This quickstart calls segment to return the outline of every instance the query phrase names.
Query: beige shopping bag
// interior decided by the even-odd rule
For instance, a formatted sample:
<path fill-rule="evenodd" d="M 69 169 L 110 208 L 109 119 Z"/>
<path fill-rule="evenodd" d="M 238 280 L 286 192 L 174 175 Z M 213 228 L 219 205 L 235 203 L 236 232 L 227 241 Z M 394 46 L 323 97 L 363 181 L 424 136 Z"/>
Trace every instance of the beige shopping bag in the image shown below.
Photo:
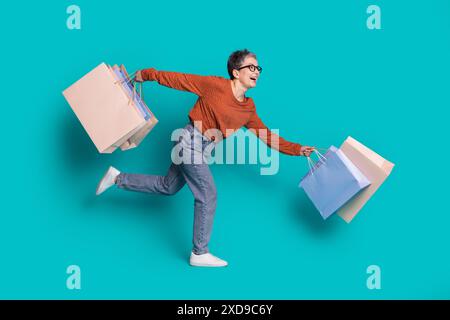
<path fill-rule="evenodd" d="M 394 164 L 385 159 L 356 140 L 351 137 L 348 137 L 341 146 L 340 149 L 367 178 L 372 184 L 363 190 L 342 207 L 338 211 L 338 215 L 348 223 L 353 219 L 365 204 L 373 195 L 382 184 L 392 171 Z"/>
<path fill-rule="evenodd" d="M 130 137 L 126 142 L 121 145 L 120 146 L 120 147 L 122 151 L 137 147 L 158 122 L 158 121 L 155 117 L 151 117 L 146 123 L 146 125 L 137 132 Z"/>
<path fill-rule="evenodd" d="M 136 110 L 129 98 L 122 88 L 122 83 L 118 82 L 114 76 L 109 66 L 104 63 L 102 63 L 64 91 L 63 94 L 86 131 L 100 153 L 110 153 L 125 142 L 138 131 L 146 126 L 146 121 Z"/>

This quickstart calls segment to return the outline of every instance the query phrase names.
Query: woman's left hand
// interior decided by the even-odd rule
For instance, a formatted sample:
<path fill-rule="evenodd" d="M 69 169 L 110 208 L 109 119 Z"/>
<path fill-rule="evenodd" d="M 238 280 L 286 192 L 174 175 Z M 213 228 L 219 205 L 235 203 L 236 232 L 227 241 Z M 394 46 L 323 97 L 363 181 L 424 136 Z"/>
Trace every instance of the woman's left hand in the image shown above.
<path fill-rule="evenodd" d="M 300 155 L 302 156 L 309 157 L 311 154 L 315 149 L 315 147 L 309 146 L 302 146 L 300 150 Z"/>

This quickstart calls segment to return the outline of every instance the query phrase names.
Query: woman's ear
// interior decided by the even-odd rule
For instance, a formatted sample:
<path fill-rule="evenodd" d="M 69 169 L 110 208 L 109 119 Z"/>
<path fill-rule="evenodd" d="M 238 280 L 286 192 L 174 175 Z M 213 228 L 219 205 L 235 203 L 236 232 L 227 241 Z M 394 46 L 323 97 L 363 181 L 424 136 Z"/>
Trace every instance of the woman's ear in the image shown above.
<path fill-rule="evenodd" d="M 239 77 L 239 71 L 235 69 L 234 68 L 233 73 L 234 78 L 238 79 Z"/>

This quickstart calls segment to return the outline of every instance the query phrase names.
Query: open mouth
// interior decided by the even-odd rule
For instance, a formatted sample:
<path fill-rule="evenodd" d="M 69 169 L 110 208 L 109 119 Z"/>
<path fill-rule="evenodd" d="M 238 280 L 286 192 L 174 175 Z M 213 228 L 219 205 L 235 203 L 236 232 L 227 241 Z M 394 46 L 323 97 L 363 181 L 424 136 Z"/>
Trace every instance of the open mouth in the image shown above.
<path fill-rule="evenodd" d="M 250 78 L 252 81 L 256 81 L 258 79 L 254 77 L 250 77 Z"/>

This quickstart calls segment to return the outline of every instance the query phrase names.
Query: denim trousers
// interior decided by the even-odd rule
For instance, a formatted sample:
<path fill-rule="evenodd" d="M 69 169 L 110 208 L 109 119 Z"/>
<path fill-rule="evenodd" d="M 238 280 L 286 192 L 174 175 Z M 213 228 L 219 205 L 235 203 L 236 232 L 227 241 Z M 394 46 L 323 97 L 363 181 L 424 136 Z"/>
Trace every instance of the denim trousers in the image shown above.
<path fill-rule="evenodd" d="M 174 195 L 187 183 L 194 197 L 194 217 L 193 240 L 193 252 L 196 254 L 203 254 L 209 252 L 208 245 L 211 235 L 217 200 L 217 190 L 207 161 L 209 152 L 214 148 L 214 142 L 203 136 L 198 129 L 194 127 L 192 123 L 188 123 L 183 130 L 183 134 L 178 141 L 174 142 L 174 148 L 178 147 L 180 151 L 179 155 L 184 155 L 185 161 L 173 161 L 173 156 L 171 165 L 166 176 L 124 173 L 120 173 L 116 181 L 116 185 L 120 188 L 125 190 L 155 194 L 168 195 Z"/>

